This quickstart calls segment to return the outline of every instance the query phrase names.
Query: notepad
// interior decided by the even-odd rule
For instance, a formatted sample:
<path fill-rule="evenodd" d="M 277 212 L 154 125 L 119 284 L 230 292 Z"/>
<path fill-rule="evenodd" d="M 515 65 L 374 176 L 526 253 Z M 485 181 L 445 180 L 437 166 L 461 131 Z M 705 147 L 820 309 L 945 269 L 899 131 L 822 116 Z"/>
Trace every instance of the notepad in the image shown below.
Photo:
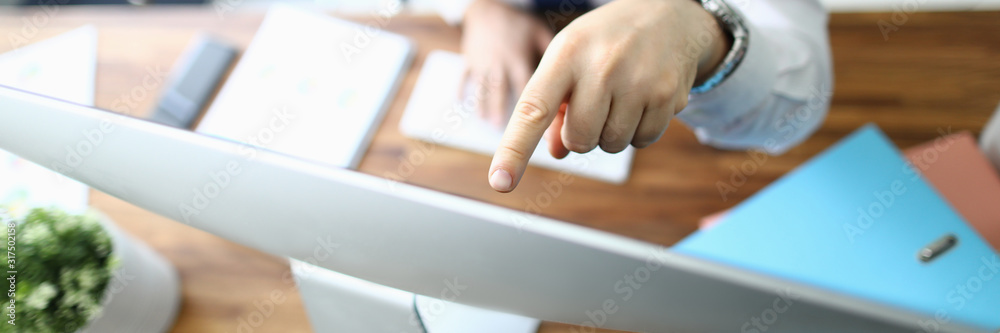
<path fill-rule="evenodd" d="M 286 5 L 273 5 L 251 43 L 197 128 L 197 132 L 235 140 L 331 166 L 353 168 L 358 165 L 398 88 L 401 75 L 408 69 L 412 60 L 413 48 L 412 42 L 403 36 L 342 20 L 298 10 Z"/>
<path fill-rule="evenodd" d="M 408 137 L 489 156 L 494 154 L 504 133 L 478 116 L 475 110 L 476 101 L 471 96 L 459 94 L 465 65 L 461 55 L 440 50 L 429 53 L 409 101 L 399 127 L 401 132 Z M 533 165 L 616 184 L 624 183 L 629 176 L 635 151 L 632 146 L 617 154 L 606 153 L 598 148 L 586 154 L 573 153 L 561 160 L 552 157 L 543 142 L 535 150 L 529 163 Z"/>
<path fill-rule="evenodd" d="M 866 126 L 734 208 L 721 223 L 708 230 L 695 233 L 675 246 L 675 251 L 917 312 L 931 318 L 945 314 L 952 320 L 989 330 L 1000 328 L 1000 259 L 985 242 L 924 179 L 919 172 L 908 166 L 901 154 L 875 126 Z M 959 240 L 958 244 L 929 263 L 918 261 L 918 251 L 945 235 L 955 235 Z"/>

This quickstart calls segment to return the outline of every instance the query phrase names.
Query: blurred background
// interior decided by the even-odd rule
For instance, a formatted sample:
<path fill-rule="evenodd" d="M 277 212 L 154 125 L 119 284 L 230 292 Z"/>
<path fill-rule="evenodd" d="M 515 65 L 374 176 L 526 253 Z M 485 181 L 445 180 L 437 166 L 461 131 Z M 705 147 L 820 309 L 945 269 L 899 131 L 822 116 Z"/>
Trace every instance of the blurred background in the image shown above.
<path fill-rule="evenodd" d="M 910 149 L 955 133 L 978 138 L 1000 101 L 1000 0 L 821 0 L 833 13 L 829 24 L 836 86 L 826 123 L 807 141 L 783 155 L 769 158 L 744 177 L 735 191 L 720 197 L 719 182 L 731 182 L 738 168 L 751 159 L 745 152 L 723 151 L 701 145 L 687 127 L 672 125 L 659 143 L 636 153 L 628 181 L 618 185 L 580 177 L 542 208 L 541 215 L 667 247 L 697 231 L 704 217 L 730 209 L 825 150 L 865 124 L 876 123 L 899 149 Z M 460 30 L 433 15 L 433 0 L 407 0 L 403 13 L 383 22 L 377 13 L 387 0 L 319 0 L 315 1 L 229 0 L 0 0 L 0 15 L 0 54 L 49 40 L 61 42 L 36 51 L 55 55 L 34 61 L 47 65 L 77 62 L 92 72 L 80 73 L 90 87 L 81 103 L 140 117 L 151 117 L 168 88 L 162 77 L 173 77 L 200 37 L 207 33 L 231 48 L 233 67 L 245 58 L 268 8 L 275 3 L 287 3 L 357 23 L 376 22 L 377 27 L 415 40 L 413 64 L 401 70 L 399 93 L 388 97 L 384 120 L 375 128 L 374 138 L 356 169 L 361 172 L 521 210 L 551 190 L 543 186 L 560 177 L 560 172 L 535 167 L 516 192 L 504 196 L 486 188 L 483 176 L 490 163 L 489 156 L 448 148 L 432 148 L 399 132 L 400 123 L 429 54 L 437 50 L 459 52 Z M 164 259 L 162 264 L 176 269 L 178 290 L 160 291 L 177 298 L 176 313 L 163 320 L 165 329 L 174 332 L 312 332 L 306 298 L 295 281 L 288 260 L 271 256 L 150 212 L 99 191 L 81 187 L 85 193 L 71 197 L 106 214 L 103 223 L 116 225 Z M 46 67 L 26 61 L 14 77 L 25 81 L 44 76 Z M 543 323 L 539 333 L 563 333 L 579 331 L 571 324 Z M 157 289 L 159 284 L 142 278 L 125 282 Z M 220 68 L 221 86 L 233 70 L 228 63 Z M 415 166 L 408 161 L 430 150 L 433 154 Z M 66 4 L 58 13 L 37 5 Z M 330 36 L 298 35 L 301 39 L 322 41 Z M 149 90 L 143 83 L 151 76 L 160 81 Z M 81 48 L 88 57 L 66 57 Z M 315 82 L 303 80 L 302 91 L 316 86 Z M 881 23 L 890 24 L 895 30 L 880 32 Z M 220 92 L 210 85 L 209 95 Z M 352 83 L 368 77 L 353 76 Z M 271 72 L 263 67 L 261 77 Z"/>
<path fill-rule="evenodd" d="M 923 0 L 919 1 L 887 0 L 821 0 L 823 4 L 832 11 L 840 12 L 861 11 L 893 11 L 896 7 L 918 5 L 920 11 L 987 10 L 1000 8 L 1000 1 L 978 0 Z M 373 10 L 379 6 L 380 0 L 318 0 L 312 1 L 302 0 L 279 1 L 275 0 L 242 0 L 241 4 L 246 5 L 247 9 L 255 8 L 259 9 L 266 8 L 269 4 L 279 2 L 347 12 L 363 12 Z M 62 0 L 54 2 L 70 5 L 103 4 L 163 5 L 176 4 L 201 4 L 212 3 L 214 0 Z M 416 12 L 429 11 L 433 0 L 407 0 L 408 5 Z M 41 3 L 50 3 L 54 1 L 21 0 L 0 0 L 0 5 L 29 5 Z M 231 2 L 226 0 L 218 0 L 215 2 Z"/>

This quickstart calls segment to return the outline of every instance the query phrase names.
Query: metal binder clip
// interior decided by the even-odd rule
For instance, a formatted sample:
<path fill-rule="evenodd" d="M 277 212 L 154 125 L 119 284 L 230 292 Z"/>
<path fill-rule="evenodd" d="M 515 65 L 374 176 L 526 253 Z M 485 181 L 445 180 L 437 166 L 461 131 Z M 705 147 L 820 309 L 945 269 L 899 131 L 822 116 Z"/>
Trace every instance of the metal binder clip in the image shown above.
<path fill-rule="evenodd" d="M 956 236 L 952 234 L 948 234 L 931 243 L 920 250 L 917 256 L 920 261 L 927 263 L 954 247 L 957 244 L 958 240 Z"/>

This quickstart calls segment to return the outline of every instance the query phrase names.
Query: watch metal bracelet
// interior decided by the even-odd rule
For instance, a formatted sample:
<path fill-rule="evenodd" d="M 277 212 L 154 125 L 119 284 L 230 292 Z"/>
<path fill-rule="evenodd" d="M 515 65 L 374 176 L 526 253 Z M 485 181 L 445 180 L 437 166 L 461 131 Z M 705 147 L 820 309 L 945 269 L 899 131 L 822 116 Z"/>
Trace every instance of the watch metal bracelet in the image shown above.
<path fill-rule="evenodd" d="M 733 38 L 733 44 L 723 61 L 712 75 L 700 85 L 691 88 L 691 94 L 698 94 L 706 92 L 717 86 L 730 76 L 740 63 L 744 57 L 747 50 L 749 39 L 749 32 L 740 13 L 734 10 L 723 0 L 695 0 L 700 2 L 705 9 L 714 16 L 722 27 L 728 30 L 731 34 Z"/>

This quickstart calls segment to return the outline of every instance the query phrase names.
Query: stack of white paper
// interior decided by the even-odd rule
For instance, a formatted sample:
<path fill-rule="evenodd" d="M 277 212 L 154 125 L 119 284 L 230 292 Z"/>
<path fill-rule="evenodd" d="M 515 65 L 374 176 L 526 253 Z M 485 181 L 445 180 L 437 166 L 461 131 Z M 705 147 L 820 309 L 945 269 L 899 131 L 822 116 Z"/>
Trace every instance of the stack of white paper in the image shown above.
<path fill-rule="evenodd" d="M 405 37 L 330 17 L 299 11 L 283 5 L 276 5 L 270 10 L 248 49 L 227 81 L 196 131 L 230 139 L 338 167 L 355 168 L 366 150 L 369 142 L 397 88 L 400 75 L 408 69 L 412 56 L 413 45 Z"/>

